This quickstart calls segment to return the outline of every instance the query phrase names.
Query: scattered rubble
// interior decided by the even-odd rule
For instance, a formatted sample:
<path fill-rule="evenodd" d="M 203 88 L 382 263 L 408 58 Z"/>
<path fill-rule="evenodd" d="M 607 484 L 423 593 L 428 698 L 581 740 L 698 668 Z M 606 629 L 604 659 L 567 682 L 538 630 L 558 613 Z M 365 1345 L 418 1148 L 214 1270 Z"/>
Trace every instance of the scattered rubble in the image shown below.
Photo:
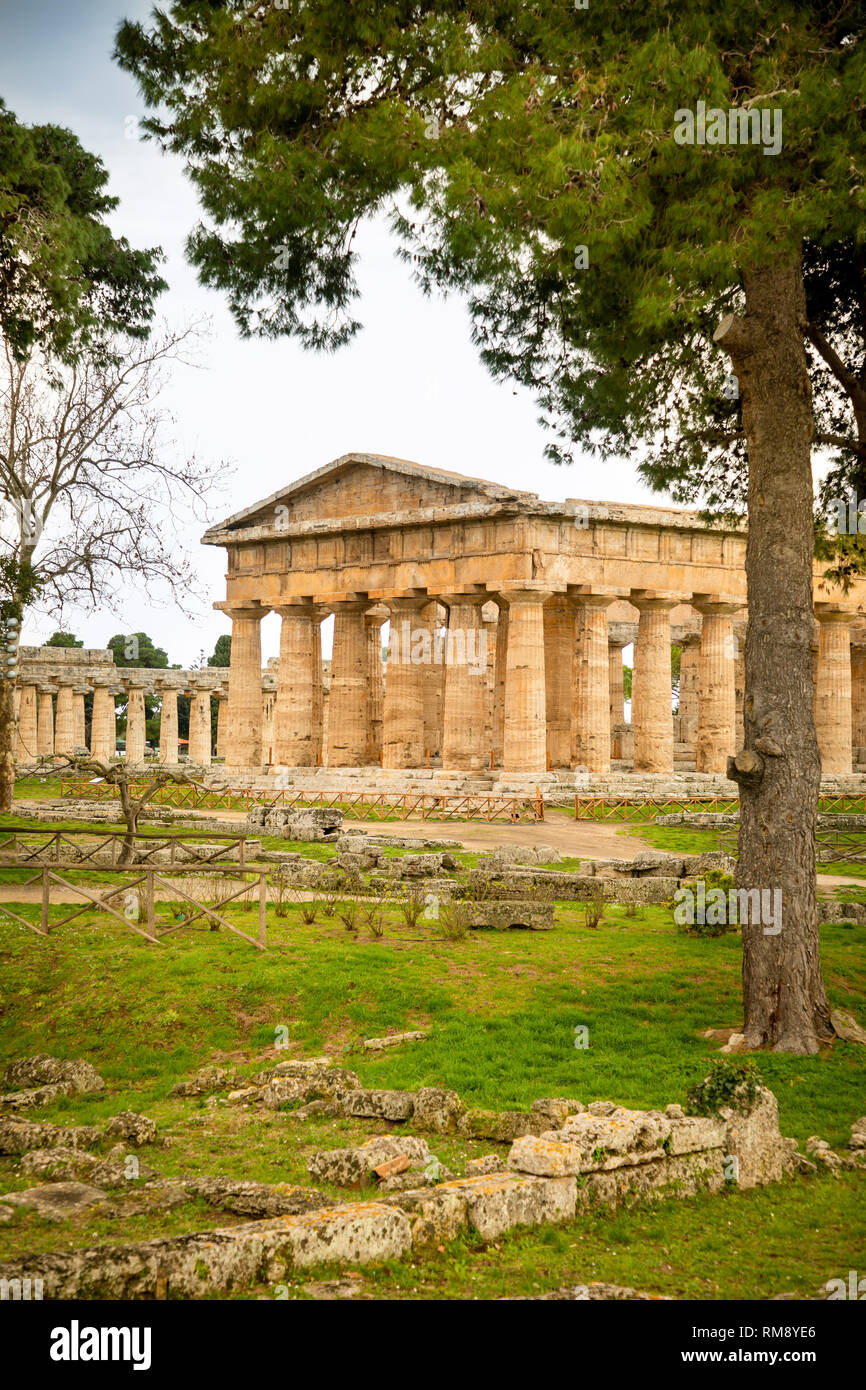
<path fill-rule="evenodd" d="M 20 1090 L 57 1085 L 69 1085 L 72 1092 L 89 1093 L 104 1090 L 105 1082 L 93 1066 L 85 1060 L 61 1060 L 45 1054 L 39 1054 L 33 1057 L 15 1060 L 6 1067 L 4 1078 L 5 1085 Z"/>
<path fill-rule="evenodd" d="M 379 1051 L 408 1043 L 425 1040 L 429 1035 L 429 1029 L 422 1029 L 375 1038 L 365 1039 L 362 1045 L 365 1050 L 374 1051 Z"/>
<path fill-rule="evenodd" d="M 107 1137 L 115 1137 L 137 1147 L 157 1143 L 157 1127 L 155 1121 L 137 1112 L 124 1111 L 109 1119 L 104 1132 Z"/>

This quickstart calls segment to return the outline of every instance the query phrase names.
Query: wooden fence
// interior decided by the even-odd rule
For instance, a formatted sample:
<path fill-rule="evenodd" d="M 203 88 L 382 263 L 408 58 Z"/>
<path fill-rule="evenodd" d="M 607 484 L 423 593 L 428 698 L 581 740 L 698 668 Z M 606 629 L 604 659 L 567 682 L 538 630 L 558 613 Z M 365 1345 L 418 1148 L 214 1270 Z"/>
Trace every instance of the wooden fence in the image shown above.
<path fill-rule="evenodd" d="M 417 818 L 427 820 L 540 821 L 544 821 L 544 801 L 538 787 L 533 797 L 466 795 L 400 794 L 351 792 L 305 791 L 288 788 L 257 790 L 246 788 L 213 789 L 198 783 L 190 785 L 169 783 L 159 789 L 152 798 L 152 804 L 165 804 L 193 809 L 248 809 L 254 806 L 339 809 L 346 818 L 376 820 Z M 118 790 L 111 784 L 69 780 L 60 783 L 63 797 L 102 801 L 116 799 Z M 129 786 L 134 797 L 142 793 L 147 782 Z"/>
<path fill-rule="evenodd" d="M 709 798 L 597 797 L 576 795 L 574 801 L 574 814 L 576 819 L 610 820 L 647 820 L 657 816 L 681 813 L 734 814 L 739 813 L 739 801 L 737 797 L 719 796 Z M 817 808 L 820 813 L 863 813 L 866 809 L 866 797 L 842 795 L 835 796 L 823 795 L 818 798 Z"/>
<path fill-rule="evenodd" d="M 106 854 L 111 866 L 118 865 L 127 836 L 125 831 L 108 830 L 104 832 L 77 828 L 63 831 L 39 830 L 31 826 L 0 827 L 0 865 L 20 865 L 50 860 L 59 865 L 65 854 L 79 866 L 105 867 Z M 219 862 L 236 864 L 242 869 L 247 861 L 247 835 L 183 831 L 168 835 L 137 833 L 133 839 L 131 864 L 145 864 L 158 854 L 168 852 L 168 866 L 174 866 L 179 861 L 193 865 L 211 865 Z"/>
<path fill-rule="evenodd" d="M 189 877 L 189 870 L 157 870 L 152 867 L 100 871 L 111 874 L 112 882 L 101 891 L 65 876 L 80 872 L 82 865 L 77 864 L 43 865 L 37 872 L 17 886 L 24 888 L 40 885 L 40 920 L 38 925 L 0 902 L 0 913 L 35 934 L 46 937 L 82 914 L 95 908 L 110 915 L 131 931 L 153 945 L 160 944 L 163 938 L 188 927 L 202 916 L 214 926 L 223 926 L 259 950 L 266 950 L 266 914 L 268 869 L 236 869 L 232 875 L 243 880 L 236 890 L 228 893 L 226 885 L 217 885 L 214 901 L 204 901 L 179 885 L 178 878 Z M 258 895 L 258 939 L 247 934 L 225 917 L 220 909 L 251 891 Z M 196 909 L 191 916 L 164 918 L 156 917 L 160 888 Z M 86 901 L 58 920 L 51 918 L 51 908 L 65 910 L 70 904 L 51 903 L 51 889 L 57 886 L 83 897 Z M 195 876 L 227 878 L 229 872 L 224 867 L 196 866 Z M 122 910 L 111 901 L 119 897 L 125 899 Z M 119 872 L 124 882 L 116 883 Z M 90 868 L 89 874 L 101 872 Z"/>

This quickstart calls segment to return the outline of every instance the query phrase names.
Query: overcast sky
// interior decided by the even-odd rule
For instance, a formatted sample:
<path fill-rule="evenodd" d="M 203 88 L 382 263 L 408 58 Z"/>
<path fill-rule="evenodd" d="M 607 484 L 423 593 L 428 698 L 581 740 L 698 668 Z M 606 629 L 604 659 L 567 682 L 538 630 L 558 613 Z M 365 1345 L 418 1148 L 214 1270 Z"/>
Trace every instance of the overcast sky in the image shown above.
<path fill-rule="evenodd" d="M 133 81 L 110 60 L 115 30 L 122 18 L 147 18 L 151 0 L 0 0 L 0 95 L 22 121 L 68 125 L 86 148 L 100 156 L 110 173 L 110 191 L 121 199 L 111 224 L 137 247 L 162 246 L 168 259 L 162 272 L 170 287 L 160 302 L 160 314 L 175 326 L 205 315 L 212 319 L 212 333 L 200 369 L 177 369 L 167 401 L 178 417 L 178 447 L 213 460 L 226 459 L 237 469 L 223 496 L 212 501 L 211 520 L 235 512 L 346 452 L 360 450 L 389 454 L 506 483 L 550 498 L 654 501 L 629 464 L 586 462 L 570 469 L 557 468 L 541 458 L 545 439 L 531 394 L 492 382 L 470 344 L 468 316 L 459 298 L 429 301 L 416 289 L 383 227 L 368 227 L 360 238 L 363 332 L 336 356 L 309 355 L 293 342 L 242 342 L 220 295 L 200 287 L 183 254 L 184 238 L 199 217 L 196 198 L 178 160 L 129 135 L 144 109 Z M 225 598 L 225 552 L 198 545 L 201 528 L 165 536 L 167 545 L 188 546 L 208 596 L 191 620 L 173 606 L 155 608 L 132 585 L 118 593 L 119 617 L 104 611 L 88 615 L 71 609 L 63 624 L 92 646 L 103 646 L 113 633 L 146 630 L 175 664 L 193 666 L 229 626 L 226 617 L 209 609 L 210 601 Z M 58 624 L 47 618 L 25 624 L 24 642 L 43 642 Z M 263 659 L 278 652 L 278 619 L 272 614 L 263 625 Z"/>

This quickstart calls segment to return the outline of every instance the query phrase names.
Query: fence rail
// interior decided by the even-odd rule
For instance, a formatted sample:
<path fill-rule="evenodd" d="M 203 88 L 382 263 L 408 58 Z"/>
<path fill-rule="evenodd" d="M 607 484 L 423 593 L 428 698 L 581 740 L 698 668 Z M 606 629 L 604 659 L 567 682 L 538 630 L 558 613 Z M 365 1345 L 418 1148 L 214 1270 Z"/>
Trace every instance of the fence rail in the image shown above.
<path fill-rule="evenodd" d="M 112 867 L 120 864 L 124 848 L 131 840 L 125 831 L 107 830 L 103 832 L 77 828 L 63 831 L 39 830 L 31 826 L 0 827 L 0 865 L 19 865 L 44 862 L 46 857 L 59 864 L 65 851 L 73 850 L 76 863 L 97 866 L 97 857 L 104 859 L 107 854 Z M 247 860 L 247 835 L 183 831 L 167 835 L 138 832 L 132 838 L 130 864 L 145 864 L 159 854 L 168 852 L 168 865 L 173 866 L 179 861 L 193 865 L 207 865 L 219 862 L 234 863 L 236 852 L 238 867 L 243 868 Z"/>
<path fill-rule="evenodd" d="M 815 838 L 817 862 L 822 865 L 844 862 L 866 864 L 866 831 L 836 831 L 831 828 L 817 829 Z M 736 855 L 738 846 L 738 831 L 734 829 L 718 834 L 718 849 Z"/>
<path fill-rule="evenodd" d="M 613 798 L 580 796 L 576 795 L 574 805 L 575 819 L 614 820 L 645 820 L 648 813 L 652 815 L 697 812 L 728 814 L 739 810 L 739 802 L 736 797 L 690 798 L 617 797 Z"/>
<path fill-rule="evenodd" d="M 377 820 L 418 818 L 428 820 L 540 821 L 544 820 L 544 801 L 538 787 L 533 797 L 466 795 L 403 794 L 301 791 L 289 788 L 264 791 L 245 788 L 212 789 L 197 783 L 193 785 L 165 784 L 151 799 L 152 803 L 199 809 L 248 809 L 254 806 L 339 809 L 346 818 Z M 63 781 L 61 788 L 63 797 L 103 801 L 116 799 L 117 791 L 112 784 L 81 781 Z M 144 791 L 146 783 L 129 785 L 133 797 Z"/>
<path fill-rule="evenodd" d="M 37 935 L 45 936 L 95 907 L 113 917 L 132 932 L 156 946 L 168 935 L 186 928 L 201 917 L 210 921 L 212 930 L 221 925 L 259 950 L 266 950 L 266 914 L 268 870 L 235 869 L 233 874 L 223 867 L 195 865 L 195 876 L 231 877 L 243 880 L 233 892 L 228 892 L 226 885 L 218 885 L 214 901 L 204 901 L 178 885 L 177 878 L 189 878 L 189 870 L 157 870 L 150 866 L 122 870 L 124 882 L 116 883 L 118 870 L 100 870 L 112 874 L 112 883 L 100 892 L 63 876 L 81 870 L 77 864 L 45 865 L 19 886 L 25 888 L 41 885 L 39 926 L 0 902 L 0 914 Z M 258 894 L 258 940 L 244 932 L 224 916 L 220 909 L 252 890 Z M 182 920 L 157 918 L 158 888 L 162 888 L 197 910 Z M 87 899 L 84 903 L 59 920 L 51 920 L 51 909 L 69 905 L 50 902 L 53 884 Z M 124 900 L 122 911 L 111 900 L 122 896 Z"/>
<path fill-rule="evenodd" d="M 575 819 L 616 820 L 644 820 L 648 814 L 655 815 L 682 813 L 732 814 L 739 812 L 739 799 L 733 796 L 671 798 L 637 797 L 597 797 L 576 795 L 574 801 Z M 843 813 L 860 814 L 866 812 L 866 795 L 823 795 L 818 797 L 817 808 L 820 813 Z"/>

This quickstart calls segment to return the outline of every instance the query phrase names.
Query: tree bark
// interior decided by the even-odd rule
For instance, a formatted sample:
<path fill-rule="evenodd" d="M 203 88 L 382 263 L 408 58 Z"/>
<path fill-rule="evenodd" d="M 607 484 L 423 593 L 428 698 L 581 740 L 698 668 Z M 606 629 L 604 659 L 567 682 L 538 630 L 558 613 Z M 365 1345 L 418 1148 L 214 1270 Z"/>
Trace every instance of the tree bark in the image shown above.
<path fill-rule="evenodd" d="M 16 724 L 14 713 L 14 681 L 0 679 L 0 812 L 9 813 L 13 808 L 15 781 L 15 758 Z"/>
<path fill-rule="evenodd" d="M 780 263 L 744 275 L 745 316 L 728 316 L 717 329 L 716 340 L 729 354 L 738 380 L 748 452 L 748 532 L 746 562 L 749 617 L 745 654 L 745 750 L 729 762 L 729 773 L 740 786 L 740 826 L 736 888 L 781 891 L 780 931 L 765 920 L 742 922 L 745 1041 L 749 1049 L 769 1045 L 773 1050 L 812 1054 L 833 1033 L 821 970 L 816 898 L 815 840 L 820 761 L 812 713 L 813 557 L 813 489 L 810 451 L 813 429 L 810 382 L 804 340 L 806 313 L 800 260 Z"/>

